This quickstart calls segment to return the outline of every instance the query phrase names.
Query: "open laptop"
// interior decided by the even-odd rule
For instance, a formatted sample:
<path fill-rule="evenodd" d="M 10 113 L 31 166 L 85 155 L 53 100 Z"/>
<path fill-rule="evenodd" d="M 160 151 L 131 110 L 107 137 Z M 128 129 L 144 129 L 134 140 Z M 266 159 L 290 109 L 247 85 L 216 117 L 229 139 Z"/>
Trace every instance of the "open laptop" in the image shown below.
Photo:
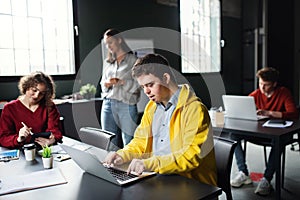
<path fill-rule="evenodd" d="M 259 120 L 269 118 L 266 116 L 257 115 L 256 111 L 256 107 L 254 99 L 254 97 L 250 96 L 230 95 L 222 95 L 223 102 L 226 114 L 225 113 L 225 117 L 232 118 L 240 119 L 253 120 Z"/>
<path fill-rule="evenodd" d="M 143 172 L 143 174 L 138 176 L 139 175 L 129 174 L 128 176 L 126 171 L 119 168 L 109 167 L 107 166 L 97 159 L 97 157 L 87 152 L 68 146 L 64 145 L 60 145 L 63 150 L 78 164 L 78 166 L 86 172 L 98 177 L 115 184 L 118 185 L 122 186 L 126 184 L 132 183 L 143 178 L 156 174 L 155 172 Z"/>

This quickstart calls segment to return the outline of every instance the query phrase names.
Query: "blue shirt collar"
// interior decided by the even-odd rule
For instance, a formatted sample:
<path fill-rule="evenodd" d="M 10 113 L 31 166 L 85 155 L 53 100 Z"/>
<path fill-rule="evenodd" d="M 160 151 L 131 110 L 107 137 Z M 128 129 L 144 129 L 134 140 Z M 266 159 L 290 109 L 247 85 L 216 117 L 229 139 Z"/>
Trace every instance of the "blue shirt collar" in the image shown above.
<path fill-rule="evenodd" d="M 157 103 L 157 105 L 162 107 L 166 111 L 173 105 L 175 105 L 176 107 L 178 100 L 179 94 L 181 89 L 180 85 L 179 87 L 176 91 L 171 97 L 168 102 L 166 106 L 165 106 L 161 103 Z"/>

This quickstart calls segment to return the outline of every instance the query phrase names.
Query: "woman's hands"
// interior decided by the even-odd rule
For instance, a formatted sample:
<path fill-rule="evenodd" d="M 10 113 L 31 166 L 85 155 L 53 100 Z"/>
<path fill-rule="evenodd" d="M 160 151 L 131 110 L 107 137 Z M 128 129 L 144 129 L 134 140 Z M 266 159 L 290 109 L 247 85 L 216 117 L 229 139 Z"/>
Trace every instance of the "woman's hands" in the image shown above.
<path fill-rule="evenodd" d="M 17 140 L 19 143 L 24 141 L 29 135 L 33 135 L 34 133 L 31 132 L 31 129 L 33 129 L 29 127 L 22 122 L 21 122 L 23 126 L 19 131 L 19 134 Z M 35 139 L 35 143 L 36 142 L 43 147 L 45 146 L 49 146 L 55 143 L 56 141 L 54 136 L 51 132 L 51 135 L 47 138 L 39 137 Z"/>
<path fill-rule="evenodd" d="M 104 84 L 106 88 L 109 88 L 115 85 L 124 85 L 125 81 L 118 78 L 111 78 L 106 82 Z"/>
<path fill-rule="evenodd" d="M 53 144 L 56 142 L 54 135 L 51 133 L 50 137 L 48 138 L 39 137 L 35 139 L 35 143 L 36 142 L 43 147 L 52 145 Z"/>
<path fill-rule="evenodd" d="M 23 126 L 19 131 L 18 137 L 17 140 L 19 142 L 23 142 L 28 136 L 32 134 L 31 130 L 32 129 L 28 127 L 22 122 L 21 122 Z"/>

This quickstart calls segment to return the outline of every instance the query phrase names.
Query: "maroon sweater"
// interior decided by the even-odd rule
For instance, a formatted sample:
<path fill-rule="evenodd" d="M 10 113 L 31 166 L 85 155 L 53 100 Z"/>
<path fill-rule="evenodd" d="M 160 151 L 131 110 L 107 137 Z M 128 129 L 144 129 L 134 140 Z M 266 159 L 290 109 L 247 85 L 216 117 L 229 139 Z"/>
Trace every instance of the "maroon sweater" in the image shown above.
<path fill-rule="evenodd" d="M 293 119 L 298 118 L 299 114 L 293 98 L 290 92 L 287 88 L 283 87 L 277 87 L 271 97 L 269 98 L 265 95 L 258 89 L 257 89 L 251 93 L 249 95 L 254 97 L 257 108 L 258 109 L 273 111 L 281 111 L 283 115 L 282 114 L 282 118 L 287 119 Z"/>
<path fill-rule="evenodd" d="M 18 100 L 13 100 L 5 105 L 2 111 L 0 122 L 0 145 L 4 147 L 11 148 L 17 148 L 22 146 L 26 143 L 30 143 L 31 136 L 27 137 L 25 141 L 21 143 L 17 142 L 19 131 L 23 126 L 20 122 L 24 122 L 27 126 L 32 128 L 32 133 L 47 132 L 52 132 L 56 140 L 57 141 L 62 139 L 62 134 L 60 130 L 60 123 L 59 119 L 60 115 L 57 108 L 54 103 L 49 109 L 44 105 L 39 105 L 39 107 L 33 112 L 26 107 Z"/>

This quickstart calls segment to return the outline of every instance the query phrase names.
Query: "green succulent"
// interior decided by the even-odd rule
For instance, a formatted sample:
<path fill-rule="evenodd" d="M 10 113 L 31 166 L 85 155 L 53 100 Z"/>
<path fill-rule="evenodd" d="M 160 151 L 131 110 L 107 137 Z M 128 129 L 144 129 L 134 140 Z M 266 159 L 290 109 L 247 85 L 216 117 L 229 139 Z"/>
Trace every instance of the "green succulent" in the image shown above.
<path fill-rule="evenodd" d="M 52 151 L 51 147 L 50 147 L 46 145 L 44 148 L 43 146 L 42 157 L 46 158 L 50 158 L 52 154 Z"/>
<path fill-rule="evenodd" d="M 91 97 L 91 96 L 96 94 L 96 87 L 93 85 L 89 83 L 85 85 L 83 85 L 80 89 L 80 93 L 79 91 L 80 95 L 81 95 L 85 97 Z"/>

